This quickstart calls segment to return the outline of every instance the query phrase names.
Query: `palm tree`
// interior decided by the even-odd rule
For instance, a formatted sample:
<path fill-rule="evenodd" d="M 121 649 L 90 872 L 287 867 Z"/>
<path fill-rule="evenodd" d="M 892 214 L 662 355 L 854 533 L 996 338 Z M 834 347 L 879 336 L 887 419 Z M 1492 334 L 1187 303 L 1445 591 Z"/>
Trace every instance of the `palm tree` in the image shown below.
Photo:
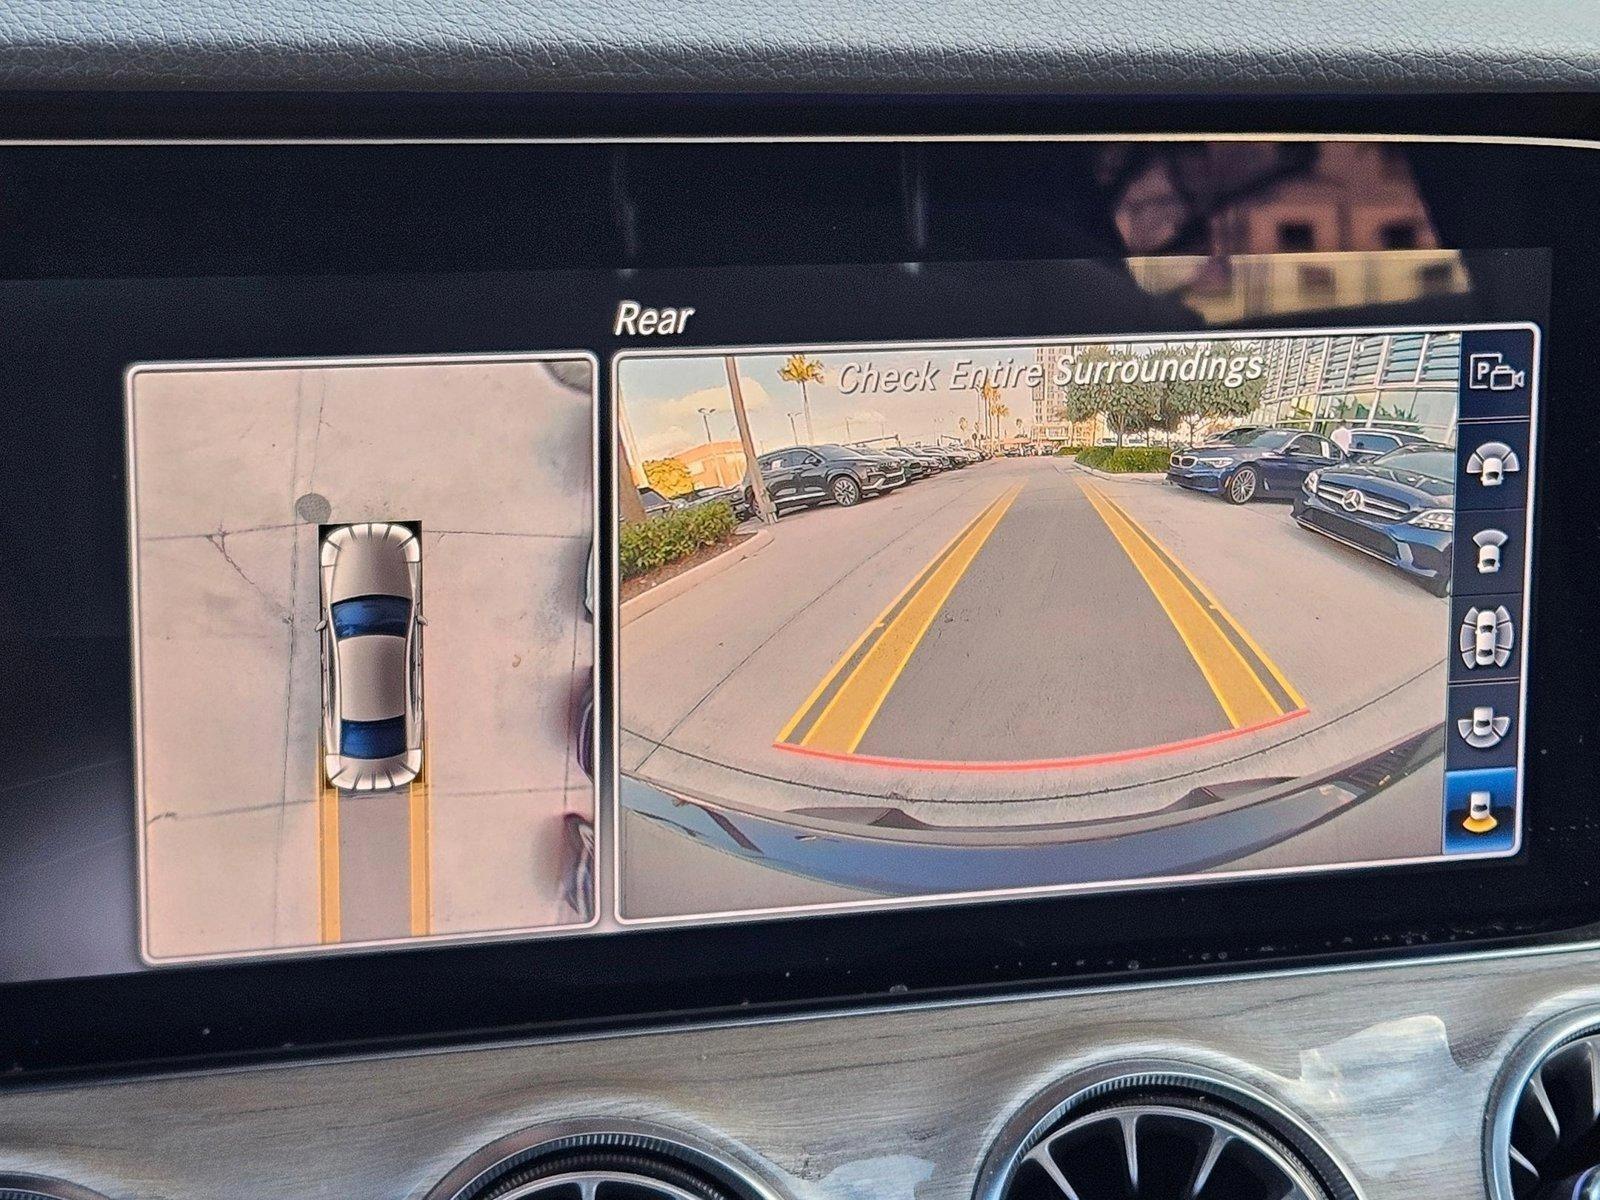
<path fill-rule="evenodd" d="M 799 384 L 802 392 L 802 406 L 807 432 L 807 443 L 816 444 L 807 387 L 808 382 L 824 383 L 824 370 L 820 360 L 808 359 L 801 353 L 795 353 L 790 356 L 778 373 L 782 380 Z"/>
<path fill-rule="evenodd" d="M 992 441 L 997 437 L 1000 429 L 1000 421 L 1009 414 L 1009 408 L 1001 401 L 1002 391 L 998 385 L 988 380 L 976 386 L 980 396 L 984 435 Z"/>

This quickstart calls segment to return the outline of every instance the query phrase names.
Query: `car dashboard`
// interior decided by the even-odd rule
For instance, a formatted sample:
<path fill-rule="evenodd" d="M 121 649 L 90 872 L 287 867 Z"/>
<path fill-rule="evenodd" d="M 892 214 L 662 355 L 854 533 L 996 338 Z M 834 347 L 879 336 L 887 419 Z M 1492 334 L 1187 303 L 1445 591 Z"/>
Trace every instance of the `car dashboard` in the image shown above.
<path fill-rule="evenodd" d="M 1592 96 L 1600 39 L 1585 13 L 1251 6 L 1228 14 L 1181 4 L 1077 16 L 1017 4 L 849 10 L 803 4 L 656 12 L 458 5 L 424 11 L 38 6 L 0 15 L 0 381 L 7 405 L 0 569 L 1 767 L 0 1197 L 34 1200 L 306 1195 L 498 1200 L 1577 1200 L 1600 1193 L 1600 899 L 1595 890 L 1591 484 L 1600 251 L 1581 218 L 1600 194 Z"/>

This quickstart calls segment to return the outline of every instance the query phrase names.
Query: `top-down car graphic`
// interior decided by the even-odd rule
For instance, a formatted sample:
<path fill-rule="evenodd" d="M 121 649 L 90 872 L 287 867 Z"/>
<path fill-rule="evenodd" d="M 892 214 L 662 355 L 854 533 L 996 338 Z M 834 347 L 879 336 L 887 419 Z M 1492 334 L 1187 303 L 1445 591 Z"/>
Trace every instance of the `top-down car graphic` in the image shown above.
<path fill-rule="evenodd" d="M 421 772 L 423 751 L 421 648 L 421 547 L 416 531 L 401 523 L 375 522 L 323 528 L 320 561 L 324 768 L 329 785 L 352 791 L 384 790 L 409 784 Z"/>
<path fill-rule="evenodd" d="M 1463 662 L 1470 668 L 1504 667 L 1510 658 L 1515 639 L 1514 629 L 1510 611 L 1503 605 L 1494 607 L 1468 608 L 1459 631 L 1459 648 Z"/>

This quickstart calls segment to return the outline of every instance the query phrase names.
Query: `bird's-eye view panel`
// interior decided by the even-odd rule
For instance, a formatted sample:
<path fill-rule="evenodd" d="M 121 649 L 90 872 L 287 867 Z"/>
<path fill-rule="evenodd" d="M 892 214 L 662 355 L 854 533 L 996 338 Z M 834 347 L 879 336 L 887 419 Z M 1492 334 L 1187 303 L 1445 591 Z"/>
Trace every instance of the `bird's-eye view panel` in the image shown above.
<path fill-rule="evenodd" d="M 593 362 L 580 357 L 139 366 L 128 373 L 128 419 L 137 677 L 143 937 L 151 961 L 567 928 L 592 922 L 594 788 L 581 766 L 581 709 L 593 666 L 593 621 L 584 608 L 593 520 L 590 468 Z M 478 438 L 479 421 L 497 430 L 492 442 Z"/>

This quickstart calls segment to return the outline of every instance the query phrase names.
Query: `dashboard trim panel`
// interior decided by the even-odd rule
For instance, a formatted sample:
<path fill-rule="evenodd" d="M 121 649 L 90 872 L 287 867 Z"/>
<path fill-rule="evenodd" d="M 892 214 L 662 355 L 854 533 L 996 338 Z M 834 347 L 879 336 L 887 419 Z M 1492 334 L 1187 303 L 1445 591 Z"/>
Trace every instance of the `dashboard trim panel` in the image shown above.
<path fill-rule="evenodd" d="M 1174 1067 L 1233 1079 L 1288 1110 L 1321 1142 L 1334 1146 L 1362 1195 L 1468 1195 L 1481 1188 L 1483 1118 L 1504 1053 L 1552 1016 L 1600 1000 L 1600 953 L 1576 953 L 1327 972 L 1321 970 L 1000 1001 L 938 1005 L 457 1050 L 187 1074 L 89 1085 L 40 1085 L 0 1094 L 1 1166 L 73 1178 L 127 1200 L 223 1193 L 264 1199 L 296 1191 L 421 1197 L 488 1143 L 551 1122 L 644 1122 L 733 1161 L 756 1162 L 784 1200 L 967 1200 L 989 1148 L 1032 1099 L 1073 1074 L 1155 1057 Z M 205 1138 L 194 1136 L 198 1113 L 207 1113 Z"/>

